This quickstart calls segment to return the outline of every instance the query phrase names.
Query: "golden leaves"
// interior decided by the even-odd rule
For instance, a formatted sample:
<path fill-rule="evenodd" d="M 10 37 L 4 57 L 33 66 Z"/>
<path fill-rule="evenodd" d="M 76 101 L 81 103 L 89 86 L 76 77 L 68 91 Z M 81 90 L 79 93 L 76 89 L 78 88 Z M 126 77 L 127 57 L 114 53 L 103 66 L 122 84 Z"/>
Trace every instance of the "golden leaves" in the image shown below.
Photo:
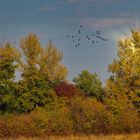
<path fill-rule="evenodd" d="M 13 46 L 9 43 L 6 43 L 5 45 L 0 48 L 0 59 L 7 60 L 18 60 L 20 57 L 21 56 L 19 51 Z"/>

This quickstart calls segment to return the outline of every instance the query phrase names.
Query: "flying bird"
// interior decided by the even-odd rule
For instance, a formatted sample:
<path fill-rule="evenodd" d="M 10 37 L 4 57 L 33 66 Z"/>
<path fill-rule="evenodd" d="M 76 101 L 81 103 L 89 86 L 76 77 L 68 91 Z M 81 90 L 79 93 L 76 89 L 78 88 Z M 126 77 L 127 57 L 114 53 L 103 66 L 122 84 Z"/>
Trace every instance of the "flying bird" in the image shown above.
<path fill-rule="evenodd" d="M 108 39 L 103 37 L 103 32 L 100 30 L 96 30 L 91 32 L 87 32 L 87 34 L 85 33 L 84 35 L 84 30 L 83 25 L 79 25 L 79 29 L 77 30 L 78 34 L 77 33 L 75 34 L 70 34 L 72 35 L 66 34 L 66 38 L 72 39 L 71 40 L 76 48 L 82 45 L 81 42 L 84 40 L 82 39 L 87 40 L 89 41 L 89 42 L 93 44 L 98 43 L 102 41 L 108 41 Z"/>
<path fill-rule="evenodd" d="M 98 35 L 102 34 L 101 33 L 101 30 L 97 30 L 96 33 Z"/>
<path fill-rule="evenodd" d="M 78 30 L 78 33 L 81 34 L 81 32 L 82 31 Z"/>

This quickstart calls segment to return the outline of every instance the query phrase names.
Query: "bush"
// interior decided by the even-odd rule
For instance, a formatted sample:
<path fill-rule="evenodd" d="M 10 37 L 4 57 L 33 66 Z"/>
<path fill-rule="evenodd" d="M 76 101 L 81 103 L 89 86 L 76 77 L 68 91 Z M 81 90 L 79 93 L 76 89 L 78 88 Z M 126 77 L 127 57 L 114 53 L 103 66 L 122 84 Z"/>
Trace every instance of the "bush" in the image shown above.
<path fill-rule="evenodd" d="M 62 97 L 68 97 L 68 98 L 78 95 L 82 95 L 82 91 L 81 93 L 80 89 L 76 88 L 73 84 L 70 84 L 65 82 L 61 82 L 60 84 L 55 87 L 55 91 L 57 95 L 57 96 Z"/>
<path fill-rule="evenodd" d="M 127 133 L 134 132 L 138 132 L 140 129 L 140 121 L 137 110 L 136 110 L 131 102 L 125 97 L 122 96 L 118 99 L 116 99 L 112 97 L 111 99 L 107 99 L 106 102 L 106 108 L 107 106 L 106 113 L 106 119 L 105 119 L 107 123 L 107 133 L 123 133 L 123 132 Z"/>
<path fill-rule="evenodd" d="M 49 108 L 41 108 L 39 107 L 30 113 L 26 114 L 19 115 L 9 114 L 0 116 L 0 137 L 17 137 L 21 136 L 30 137 L 39 136 L 58 135 L 62 135 L 85 134 L 98 134 L 105 133 L 103 134 L 116 133 L 129 133 L 136 132 L 140 131 L 140 120 L 137 111 L 133 106 L 127 99 L 123 98 L 118 99 L 112 98 L 105 100 L 105 105 L 95 99 L 91 98 L 86 98 L 82 96 L 74 96 L 71 101 L 66 97 L 56 97 L 53 105 Z"/>
<path fill-rule="evenodd" d="M 38 132 L 38 130 L 36 128 L 35 124 L 33 120 L 33 116 L 29 114 L 30 115 L 10 115 L 6 116 L 6 115 L 0 117 L 0 137 L 15 137 L 24 136 L 28 137 L 37 136 Z"/>
<path fill-rule="evenodd" d="M 49 110 L 44 108 L 36 108 L 35 110 L 28 114 L 17 115 L 11 114 L 0 116 L 0 136 L 1 138 L 8 137 L 17 137 L 21 136 L 30 137 L 39 136 L 58 135 L 62 135 L 73 134 L 73 128 L 74 124 L 71 115 L 70 110 L 67 105 L 67 103 L 64 98 L 56 101 L 57 103 L 50 109 Z"/>
<path fill-rule="evenodd" d="M 41 134 L 42 135 L 63 135 L 72 134 L 73 132 L 73 123 L 74 125 L 71 115 L 70 110 L 67 105 L 67 103 L 68 103 L 66 98 L 59 98 L 58 100 L 57 98 L 54 105 L 50 110 L 46 110 L 39 108 L 31 113 L 35 114 L 32 116 L 35 116 L 34 120 L 37 128 Z"/>
<path fill-rule="evenodd" d="M 104 113 L 105 109 L 102 103 L 98 102 L 96 99 L 86 98 L 76 97 L 71 103 L 70 107 L 72 116 L 73 119 L 75 124 L 75 128 L 74 128 L 76 132 L 81 133 L 89 134 L 98 133 L 102 133 L 104 128 L 103 129 Z"/>

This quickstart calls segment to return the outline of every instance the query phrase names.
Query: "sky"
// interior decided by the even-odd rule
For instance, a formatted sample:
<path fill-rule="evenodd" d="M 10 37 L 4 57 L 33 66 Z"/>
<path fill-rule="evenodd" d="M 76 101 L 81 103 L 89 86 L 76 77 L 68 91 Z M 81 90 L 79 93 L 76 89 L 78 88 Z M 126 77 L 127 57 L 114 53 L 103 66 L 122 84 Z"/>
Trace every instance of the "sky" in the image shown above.
<path fill-rule="evenodd" d="M 140 0 L 0 0 L 0 42 L 14 42 L 18 46 L 19 40 L 27 35 L 31 32 L 36 33 L 39 37 L 44 48 L 50 40 L 53 42 L 54 46 L 60 50 L 64 55 L 62 62 L 69 70 L 68 80 L 71 81 L 73 77 L 78 75 L 83 70 L 88 70 L 92 73 L 97 73 L 104 84 L 109 75 L 107 69 L 108 65 L 112 63 L 113 59 L 117 57 L 117 41 L 121 38 L 125 38 L 130 36 L 130 30 L 132 29 L 139 28 L 140 10 L 139 6 L 140 4 Z M 107 41 L 100 41 L 97 43 L 92 44 L 89 40 L 86 39 L 86 35 L 93 33 L 96 33 L 97 30 L 101 30 L 103 36 L 109 40 Z M 80 46 L 76 48 L 75 45 L 70 38 L 66 38 L 67 33 L 69 36 L 74 35 L 78 38 L 76 39 L 81 38 Z M 82 33 L 80 35 L 78 34 L 79 27 Z M 78 26 L 82 25 L 82 29 Z"/>

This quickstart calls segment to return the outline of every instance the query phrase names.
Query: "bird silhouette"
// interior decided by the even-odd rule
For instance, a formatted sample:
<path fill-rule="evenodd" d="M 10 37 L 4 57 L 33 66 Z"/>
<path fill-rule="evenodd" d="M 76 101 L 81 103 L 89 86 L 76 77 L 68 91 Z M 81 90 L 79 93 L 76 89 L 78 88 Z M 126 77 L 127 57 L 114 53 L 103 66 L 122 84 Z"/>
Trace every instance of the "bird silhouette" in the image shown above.
<path fill-rule="evenodd" d="M 84 26 L 80 25 L 80 29 L 81 28 Z"/>
<path fill-rule="evenodd" d="M 81 34 L 81 32 L 82 31 L 78 30 L 78 33 Z"/>
<path fill-rule="evenodd" d="M 97 30 L 96 33 L 98 35 L 102 34 L 101 33 L 101 30 Z"/>
<path fill-rule="evenodd" d="M 66 35 L 67 39 L 69 36 L 70 35 Z"/>

